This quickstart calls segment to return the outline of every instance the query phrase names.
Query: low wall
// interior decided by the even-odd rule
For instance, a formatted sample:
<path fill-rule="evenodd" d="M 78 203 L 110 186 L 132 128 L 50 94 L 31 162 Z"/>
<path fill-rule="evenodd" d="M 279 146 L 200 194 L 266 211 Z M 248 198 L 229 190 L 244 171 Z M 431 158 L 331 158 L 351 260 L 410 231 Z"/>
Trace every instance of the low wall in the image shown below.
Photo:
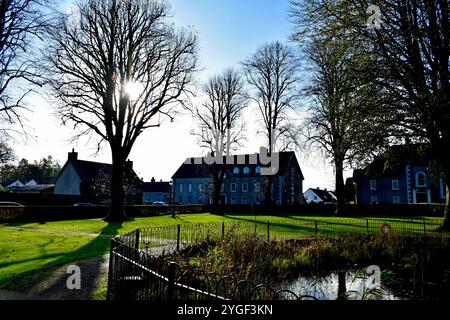
<path fill-rule="evenodd" d="M 25 207 L 0 207 L 0 222 L 25 221 L 34 221 L 36 222 L 49 221 L 83 219 L 104 218 L 108 213 L 111 206 L 88 206 L 84 207 L 64 206 L 29 206 Z M 155 216 L 172 213 L 170 206 L 150 206 L 138 205 L 136 206 L 124 206 L 124 210 L 127 215 L 131 217 L 138 217 Z M 178 205 L 171 208 L 177 214 L 183 214 L 202 213 L 209 212 L 209 208 L 205 206 L 186 206 Z"/>
<path fill-rule="evenodd" d="M 125 213 L 131 217 L 142 217 L 155 216 L 174 213 L 181 214 L 207 213 L 212 212 L 218 214 L 243 214 L 266 215 L 280 215 L 284 214 L 299 215 L 334 215 L 335 205 L 306 204 L 295 206 L 274 206 L 270 207 L 246 205 L 232 205 L 222 206 L 213 211 L 210 205 L 187 205 L 161 206 L 138 205 L 130 206 L 124 206 Z M 109 213 L 110 206 L 75 207 L 67 206 L 28 206 L 23 208 L 11 207 L 0 207 L 0 222 L 19 221 L 48 221 L 82 219 L 103 218 Z M 347 216 L 426 216 L 443 217 L 445 205 L 349 205 L 345 209 L 342 215 Z"/>

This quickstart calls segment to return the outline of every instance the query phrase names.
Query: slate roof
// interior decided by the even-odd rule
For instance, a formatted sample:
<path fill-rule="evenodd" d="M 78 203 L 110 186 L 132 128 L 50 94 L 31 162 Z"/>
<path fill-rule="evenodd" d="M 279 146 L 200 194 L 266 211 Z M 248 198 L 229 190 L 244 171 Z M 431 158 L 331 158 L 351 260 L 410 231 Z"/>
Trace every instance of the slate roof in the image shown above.
<path fill-rule="evenodd" d="M 227 172 L 231 173 L 235 176 L 242 177 L 246 177 L 259 176 L 259 173 L 255 172 L 257 167 L 265 167 L 261 163 L 258 154 L 245 154 L 243 155 L 235 155 L 230 157 L 231 161 L 227 161 L 226 157 L 223 157 Z M 173 179 L 186 178 L 210 178 L 212 172 L 213 166 L 205 163 L 205 157 L 200 158 L 187 158 L 185 162 L 181 165 L 172 177 Z M 279 152 L 279 169 L 276 176 L 283 176 L 291 163 L 299 167 L 301 179 L 305 180 L 294 152 L 288 150 L 288 152 Z M 240 158 L 245 159 L 244 164 L 236 164 Z M 234 174 L 232 169 L 239 168 L 239 174 Z M 245 166 L 249 169 L 249 173 L 244 173 Z M 201 164 L 195 164 L 195 161 L 201 162 Z M 226 164 L 230 163 L 234 164 Z"/>
<path fill-rule="evenodd" d="M 331 191 L 330 191 L 319 189 L 312 188 L 309 190 L 311 190 L 324 202 L 334 202 L 337 200 L 333 197 L 334 193 Z"/>
<path fill-rule="evenodd" d="M 354 170 L 353 177 L 356 179 L 361 176 L 365 175 L 370 176 L 379 176 L 381 175 L 389 177 L 395 177 L 405 175 L 405 166 L 408 162 L 412 165 L 428 166 L 433 159 L 432 154 L 427 145 L 423 144 L 409 144 L 407 145 L 396 145 L 389 147 L 387 151 L 380 156 L 375 157 L 373 161 L 363 169 L 358 169 Z"/>
<path fill-rule="evenodd" d="M 69 162 L 71 163 L 81 180 L 80 182 L 89 183 L 101 176 L 110 176 L 112 173 L 112 165 L 110 164 L 81 160 L 75 160 L 71 159 L 73 160 L 68 160 L 64 166 L 61 170 L 58 176 L 64 171 Z M 125 174 L 125 175 L 129 175 L 134 179 L 141 181 L 136 174 L 132 168 L 127 168 Z"/>
<path fill-rule="evenodd" d="M 170 191 L 170 186 L 169 182 L 144 182 L 143 187 L 143 192 L 156 192 L 169 193 Z"/>

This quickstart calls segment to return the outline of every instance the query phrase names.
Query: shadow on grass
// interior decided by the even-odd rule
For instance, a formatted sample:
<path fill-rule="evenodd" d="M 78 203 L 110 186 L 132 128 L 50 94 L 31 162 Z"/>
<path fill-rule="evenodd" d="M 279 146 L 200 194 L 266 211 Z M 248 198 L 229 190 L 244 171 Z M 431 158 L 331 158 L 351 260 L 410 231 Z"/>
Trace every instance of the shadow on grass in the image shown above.
<path fill-rule="evenodd" d="M 38 269 L 24 273 L 14 278 L 7 283 L 6 287 L 22 292 L 32 294 L 35 299 L 78 300 L 85 300 L 89 299 L 97 288 L 96 284 L 107 274 L 107 259 L 103 256 L 109 252 L 111 238 L 118 234 L 118 231 L 123 227 L 123 223 L 110 223 L 104 227 L 98 235 L 91 241 L 76 250 L 68 252 L 63 255 L 51 255 L 43 256 L 30 260 L 36 260 L 57 257 L 56 259 L 43 266 Z M 65 268 L 60 267 L 75 262 L 80 267 L 81 277 L 81 290 L 69 290 L 67 287 L 67 280 L 70 274 L 67 274 Z M 16 261 L 13 263 L 19 263 L 25 261 Z"/>

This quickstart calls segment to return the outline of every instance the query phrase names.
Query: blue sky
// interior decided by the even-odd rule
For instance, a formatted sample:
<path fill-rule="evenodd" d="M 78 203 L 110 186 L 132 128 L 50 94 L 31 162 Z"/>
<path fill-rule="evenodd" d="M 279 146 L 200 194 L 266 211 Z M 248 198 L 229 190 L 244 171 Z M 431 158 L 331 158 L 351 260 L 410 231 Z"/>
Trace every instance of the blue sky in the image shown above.
<path fill-rule="evenodd" d="M 175 26 L 191 26 L 198 31 L 201 50 L 201 66 L 203 70 L 198 77 L 199 83 L 229 67 L 239 68 L 239 64 L 257 50 L 262 44 L 277 40 L 286 41 L 292 31 L 292 26 L 289 21 L 289 0 L 169 0 L 172 10 Z M 135 171 L 147 181 L 152 178 L 168 180 L 186 158 L 203 154 L 195 138 L 190 133 L 194 126 L 192 118 L 188 113 L 177 117 L 173 123 L 168 123 L 158 128 L 152 129 L 143 133 L 136 143 L 130 157 L 134 162 Z M 77 144 L 70 143 L 69 140 L 73 132 L 71 127 L 62 127 L 57 119 L 51 114 L 55 109 L 39 96 L 29 97 L 28 102 L 33 113 L 27 115 L 33 138 L 26 141 L 15 141 L 13 146 L 19 159 L 24 158 L 35 160 L 51 155 L 63 164 L 67 158 L 67 153 L 74 147 L 78 152 L 81 159 L 104 162 L 111 162 L 108 145 L 99 154 L 95 154 L 95 143 L 84 138 Z M 322 187 L 333 188 L 334 182 L 333 171 L 325 160 L 317 156 L 309 158 L 304 154 L 298 154 L 305 178 L 304 191 L 309 187 Z M 264 140 L 256 135 L 257 127 L 255 121 L 260 114 L 252 108 L 248 108 L 244 115 L 247 126 L 248 143 L 240 152 L 256 153 L 261 145 L 265 145 Z M 70 1 L 66 1 L 63 5 L 70 6 Z"/>
<path fill-rule="evenodd" d="M 199 32 L 201 51 L 202 63 L 205 68 L 205 74 L 219 72 L 229 66 L 236 66 L 241 61 L 250 55 L 261 45 L 267 42 L 279 40 L 285 41 L 290 34 L 292 26 L 288 21 L 289 0 L 170 0 L 177 25 L 192 26 Z"/>

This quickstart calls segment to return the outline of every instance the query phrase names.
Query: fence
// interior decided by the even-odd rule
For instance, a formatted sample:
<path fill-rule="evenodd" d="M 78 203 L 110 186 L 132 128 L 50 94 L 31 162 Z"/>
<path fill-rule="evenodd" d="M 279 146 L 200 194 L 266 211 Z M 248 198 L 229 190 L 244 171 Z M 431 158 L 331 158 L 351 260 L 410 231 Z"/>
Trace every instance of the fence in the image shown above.
<path fill-rule="evenodd" d="M 188 224 L 145 228 L 136 230 L 128 234 L 115 237 L 111 242 L 110 265 L 108 284 L 108 299 L 117 300 L 154 300 L 178 300 L 231 299 L 235 300 L 306 299 L 316 299 L 310 296 L 300 296 L 291 291 L 262 284 L 257 285 L 248 281 L 206 272 L 187 265 L 180 265 L 165 259 L 163 254 L 181 251 L 189 245 L 197 244 L 206 239 L 219 240 L 229 237 L 260 237 L 269 241 L 310 237 L 334 236 L 340 234 L 357 234 L 390 236 L 399 234 L 413 236 L 433 236 L 440 224 L 419 220 L 412 220 L 408 222 L 395 220 L 384 221 L 367 219 L 361 219 L 360 223 L 344 220 L 340 223 L 315 220 L 297 219 L 292 221 L 262 222 L 229 222 L 202 224 Z"/>

